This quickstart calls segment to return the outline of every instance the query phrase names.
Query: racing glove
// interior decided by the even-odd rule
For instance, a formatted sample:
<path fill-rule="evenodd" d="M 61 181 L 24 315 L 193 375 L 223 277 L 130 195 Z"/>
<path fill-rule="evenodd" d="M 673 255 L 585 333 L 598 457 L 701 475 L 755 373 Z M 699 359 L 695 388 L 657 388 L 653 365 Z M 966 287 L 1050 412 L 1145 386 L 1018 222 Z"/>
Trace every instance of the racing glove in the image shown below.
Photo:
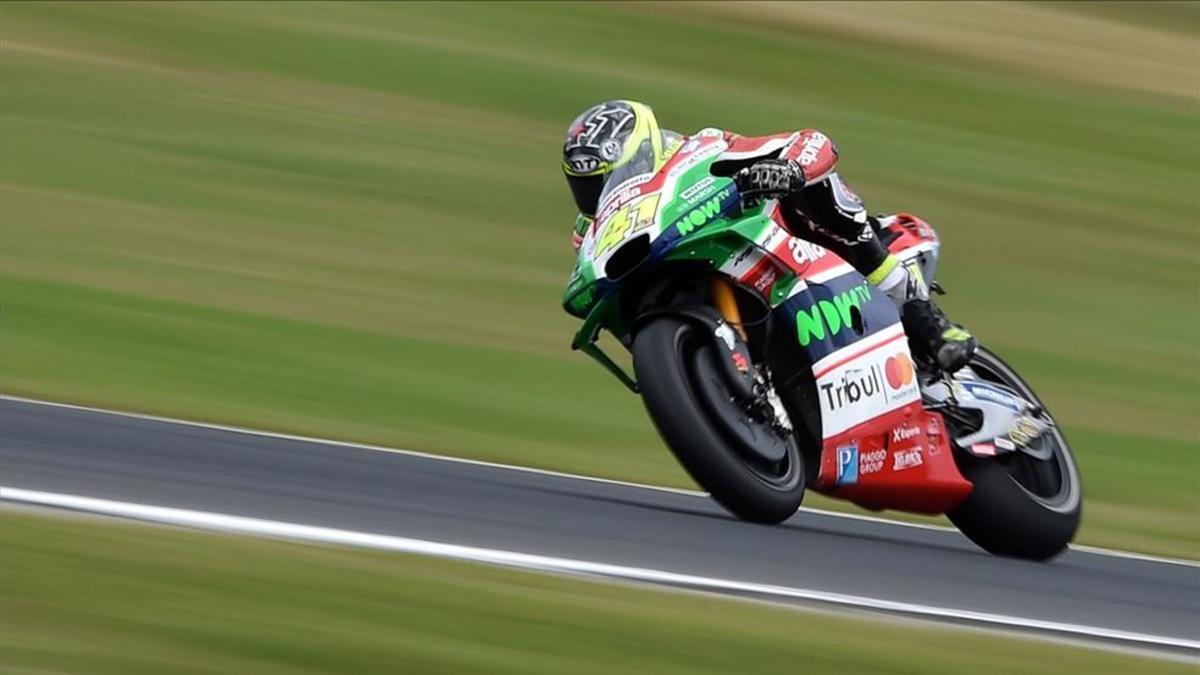
<path fill-rule="evenodd" d="M 577 252 L 583 243 L 584 237 L 591 226 L 594 219 L 580 213 L 577 216 L 572 233 L 572 243 L 573 249 Z"/>
<path fill-rule="evenodd" d="M 805 178 L 803 168 L 792 159 L 762 159 L 734 174 L 733 179 L 746 204 L 754 204 L 764 199 L 777 198 L 802 190 L 805 186 Z"/>

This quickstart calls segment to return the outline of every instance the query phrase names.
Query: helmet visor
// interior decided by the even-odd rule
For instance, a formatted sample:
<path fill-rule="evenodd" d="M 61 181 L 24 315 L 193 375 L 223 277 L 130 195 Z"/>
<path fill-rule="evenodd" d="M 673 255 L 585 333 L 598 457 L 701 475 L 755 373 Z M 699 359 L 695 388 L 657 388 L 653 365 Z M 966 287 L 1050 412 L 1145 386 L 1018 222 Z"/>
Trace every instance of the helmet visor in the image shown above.
<path fill-rule="evenodd" d="M 605 183 L 604 175 L 598 174 L 583 176 L 578 176 L 566 174 L 567 181 L 579 212 L 589 217 L 594 217 L 597 210 L 601 191 Z"/>

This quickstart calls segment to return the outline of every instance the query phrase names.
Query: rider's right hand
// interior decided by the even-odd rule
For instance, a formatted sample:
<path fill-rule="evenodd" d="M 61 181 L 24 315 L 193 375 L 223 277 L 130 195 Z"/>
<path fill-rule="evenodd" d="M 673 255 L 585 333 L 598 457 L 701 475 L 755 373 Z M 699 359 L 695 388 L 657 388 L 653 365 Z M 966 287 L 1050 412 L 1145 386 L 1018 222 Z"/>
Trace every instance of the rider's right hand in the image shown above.
<path fill-rule="evenodd" d="M 736 173 L 732 177 L 745 203 L 755 203 L 762 199 L 777 198 L 799 191 L 805 187 L 806 182 L 803 168 L 796 161 L 789 159 L 762 159 Z"/>

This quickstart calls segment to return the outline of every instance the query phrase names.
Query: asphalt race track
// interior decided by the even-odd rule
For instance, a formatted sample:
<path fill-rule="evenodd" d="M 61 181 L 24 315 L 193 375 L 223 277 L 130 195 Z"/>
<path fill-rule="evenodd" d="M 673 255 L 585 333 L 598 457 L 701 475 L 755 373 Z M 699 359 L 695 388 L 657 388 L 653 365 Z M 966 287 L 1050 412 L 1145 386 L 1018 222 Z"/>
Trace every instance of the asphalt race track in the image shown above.
<path fill-rule="evenodd" d="M 759 526 L 736 521 L 704 496 L 348 445 L 277 437 L 8 399 L 0 400 L 0 483 L 7 487 L 204 511 L 705 576 L 877 598 L 886 600 L 1140 633 L 1195 644 L 1200 640 L 1200 566 L 1073 550 L 1048 565 L 997 558 L 981 552 L 956 532 L 802 511 L 780 527 Z"/>

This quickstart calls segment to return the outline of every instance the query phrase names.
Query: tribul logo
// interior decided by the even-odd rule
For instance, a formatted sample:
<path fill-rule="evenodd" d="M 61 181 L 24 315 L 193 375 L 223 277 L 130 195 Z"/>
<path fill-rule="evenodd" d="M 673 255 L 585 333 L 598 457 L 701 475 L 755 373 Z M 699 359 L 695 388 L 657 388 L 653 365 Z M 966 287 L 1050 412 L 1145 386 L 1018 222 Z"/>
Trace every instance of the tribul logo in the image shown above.
<path fill-rule="evenodd" d="M 842 373 L 840 381 L 820 383 L 819 388 L 827 410 L 836 411 L 847 406 L 852 406 L 862 401 L 870 401 L 883 391 L 878 365 L 873 365 L 866 369 L 848 369 Z"/>
<path fill-rule="evenodd" d="M 910 372 L 908 379 L 910 383 L 898 390 L 891 388 L 886 373 L 889 355 L 907 354 L 889 344 L 902 336 L 898 334 L 883 345 L 864 354 L 854 353 L 854 347 L 847 347 L 826 359 L 847 359 L 841 354 L 852 353 L 848 360 L 843 360 L 819 373 L 816 383 L 822 417 L 822 434 L 824 438 L 830 438 L 849 428 L 906 405 L 921 401 L 916 376 Z M 890 438 L 891 428 L 885 427 L 882 431 L 887 434 L 881 440 L 885 442 Z M 860 458 L 870 453 L 860 447 Z M 866 473 L 860 464 L 859 476 Z M 898 367 L 893 360 L 893 370 Z"/>
<path fill-rule="evenodd" d="M 836 482 L 840 485 L 857 483 L 858 479 L 859 455 L 858 447 L 856 443 L 837 447 L 836 451 L 838 465 Z"/>

